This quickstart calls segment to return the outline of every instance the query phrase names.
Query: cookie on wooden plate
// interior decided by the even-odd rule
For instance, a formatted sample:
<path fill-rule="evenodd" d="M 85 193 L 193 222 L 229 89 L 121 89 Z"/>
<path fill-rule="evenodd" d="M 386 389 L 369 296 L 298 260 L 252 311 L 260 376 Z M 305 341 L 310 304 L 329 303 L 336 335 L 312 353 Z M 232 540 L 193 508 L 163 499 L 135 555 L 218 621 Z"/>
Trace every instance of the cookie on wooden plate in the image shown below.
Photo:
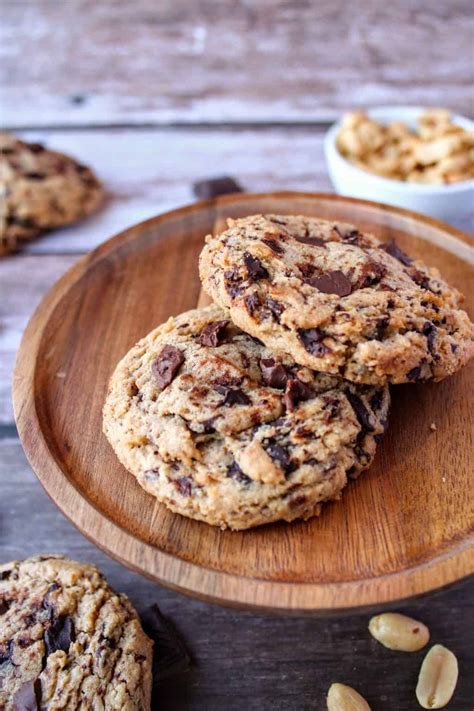
<path fill-rule="evenodd" d="M 104 409 L 104 431 L 121 462 L 137 479 L 141 486 L 173 511 L 223 528 L 244 529 L 278 520 L 306 519 L 319 513 L 321 502 L 338 498 L 348 480 L 370 465 L 376 449 L 376 441 L 384 431 L 389 403 L 388 388 L 356 385 L 296 365 L 291 356 L 276 356 L 260 342 L 232 325 L 218 306 L 213 306 L 183 313 L 154 330 L 131 349 L 118 365 L 112 377 Z"/>
<path fill-rule="evenodd" d="M 216 303 L 229 310 L 233 322 L 275 350 L 289 353 L 295 361 L 310 368 L 340 376 L 354 382 L 378 384 L 442 379 L 454 373 L 467 362 L 474 352 L 474 328 L 462 306 L 463 296 L 443 280 L 438 271 L 410 258 L 393 242 L 384 245 L 372 235 L 362 233 L 351 225 L 298 216 L 257 215 L 229 221 L 227 230 L 220 234 L 208 236 L 200 260 L 200 272 L 204 287 Z"/>
<path fill-rule="evenodd" d="M 42 144 L 21 141 L 11 134 L 0 132 L 0 255 L 14 251 L 24 242 L 48 230 L 69 224 L 94 212 L 103 200 L 103 193 L 101 185 L 92 171 L 66 155 L 46 149 Z"/>
<path fill-rule="evenodd" d="M 6 711 L 90 708 L 105 710 L 143 711 L 150 708 L 151 689 L 152 643 L 143 631 L 137 614 L 126 596 L 113 591 L 96 567 L 58 556 L 38 556 L 26 560 L 0 565 L 0 708 Z"/>

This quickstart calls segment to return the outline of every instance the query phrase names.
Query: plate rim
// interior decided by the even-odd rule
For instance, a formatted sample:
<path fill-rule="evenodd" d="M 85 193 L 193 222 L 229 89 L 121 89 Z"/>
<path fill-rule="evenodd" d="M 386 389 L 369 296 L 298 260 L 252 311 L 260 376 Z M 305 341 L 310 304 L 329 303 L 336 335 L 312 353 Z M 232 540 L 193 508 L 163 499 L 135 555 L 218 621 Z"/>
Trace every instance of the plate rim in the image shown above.
<path fill-rule="evenodd" d="M 412 211 L 375 202 L 328 193 L 292 191 L 272 191 L 263 193 L 237 193 L 189 204 L 155 216 L 126 228 L 103 242 L 72 265 L 45 294 L 31 317 L 23 334 L 16 359 L 13 377 L 13 407 L 20 440 L 31 467 L 46 492 L 70 522 L 75 525 L 85 537 L 125 566 L 171 589 L 205 601 L 238 608 L 290 614 L 318 614 L 336 611 L 362 610 L 421 595 L 448 585 L 467 576 L 474 571 L 474 537 L 468 536 L 433 558 L 411 567 L 380 576 L 341 582 L 285 582 L 247 577 L 202 566 L 166 552 L 140 539 L 110 519 L 80 492 L 81 506 L 71 505 L 79 492 L 56 460 L 46 440 L 36 409 L 34 384 L 38 352 L 44 327 L 61 299 L 92 265 L 118 247 L 136 232 L 140 234 L 146 226 L 159 224 L 169 219 L 207 208 L 219 207 L 244 201 L 271 199 L 315 199 L 366 205 L 428 225 L 473 248 L 474 240 L 470 235 L 440 221 Z M 120 550 L 110 544 L 121 539 Z M 125 539 L 128 550 L 123 554 Z"/>

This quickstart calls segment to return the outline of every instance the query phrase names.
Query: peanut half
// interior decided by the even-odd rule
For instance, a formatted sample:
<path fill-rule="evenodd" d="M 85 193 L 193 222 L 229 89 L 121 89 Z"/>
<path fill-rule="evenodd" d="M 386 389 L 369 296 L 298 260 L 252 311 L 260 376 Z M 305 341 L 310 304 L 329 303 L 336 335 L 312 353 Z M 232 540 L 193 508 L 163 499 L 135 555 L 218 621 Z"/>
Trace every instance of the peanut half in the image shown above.
<path fill-rule="evenodd" d="M 327 697 L 327 707 L 328 711 L 371 711 L 370 707 L 366 700 L 353 688 L 343 684 L 337 683 L 333 683 L 330 688 Z"/>
<path fill-rule="evenodd" d="M 404 615 L 396 613 L 385 613 L 372 617 L 369 623 L 369 631 L 374 638 L 388 649 L 400 651 L 411 652 L 417 651 L 423 648 L 429 642 L 429 630 L 424 624 Z"/>
<path fill-rule="evenodd" d="M 450 700 L 454 692 L 457 683 L 458 675 L 458 663 L 454 654 L 442 645 L 437 644 L 432 647 L 424 658 L 420 671 L 416 690 L 416 694 L 419 704 L 425 709 L 435 709 L 444 708 Z"/>

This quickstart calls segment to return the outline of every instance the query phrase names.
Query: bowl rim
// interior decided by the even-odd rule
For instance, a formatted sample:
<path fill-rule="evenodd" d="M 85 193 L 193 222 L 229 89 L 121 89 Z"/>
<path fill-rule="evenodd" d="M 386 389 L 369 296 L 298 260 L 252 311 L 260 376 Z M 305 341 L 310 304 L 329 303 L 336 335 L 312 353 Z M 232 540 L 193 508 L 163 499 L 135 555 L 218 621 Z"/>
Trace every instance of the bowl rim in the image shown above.
<path fill-rule="evenodd" d="M 342 114 L 338 120 L 332 124 L 325 134 L 324 143 L 324 149 L 327 162 L 331 161 L 337 161 L 340 167 L 355 177 L 362 178 L 376 189 L 377 185 L 380 189 L 422 195 L 439 195 L 458 194 L 474 190 L 474 178 L 450 184 L 420 184 L 384 177 L 358 167 L 352 163 L 340 153 L 336 145 L 336 137 L 341 127 L 344 114 Z M 404 120 L 403 117 L 415 119 L 422 113 L 426 111 L 431 107 L 415 106 L 399 106 L 393 105 L 361 109 L 371 117 L 381 121 Z M 474 121 L 467 117 L 459 114 L 451 113 L 451 117 L 453 121 L 464 128 L 474 130 Z"/>

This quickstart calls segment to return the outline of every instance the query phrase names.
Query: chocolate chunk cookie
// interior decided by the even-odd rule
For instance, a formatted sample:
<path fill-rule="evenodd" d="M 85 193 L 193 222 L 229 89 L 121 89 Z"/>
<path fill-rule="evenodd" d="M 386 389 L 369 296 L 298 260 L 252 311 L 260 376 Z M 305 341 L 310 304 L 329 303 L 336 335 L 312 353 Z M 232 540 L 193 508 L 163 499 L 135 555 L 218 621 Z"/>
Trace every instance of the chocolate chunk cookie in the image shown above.
<path fill-rule="evenodd" d="M 338 498 L 349 476 L 353 477 L 369 466 L 374 456 L 377 440 L 384 431 L 389 403 L 388 388 L 353 384 L 297 365 L 290 356 L 274 354 L 259 341 L 234 326 L 219 307 L 213 305 L 203 309 L 186 312 L 162 325 L 145 337 L 122 359 L 112 377 L 104 409 L 104 431 L 121 462 L 137 479 L 141 486 L 173 511 L 223 528 L 244 529 L 278 520 L 306 519 L 319 513 L 321 502 Z"/>
<path fill-rule="evenodd" d="M 114 592 L 94 566 L 72 561 L 60 556 L 38 556 L 26 560 L 0 565 L 0 708 L 6 711 L 29 711 L 55 709 L 92 709 L 142 711 L 150 708 L 151 686 L 152 643 L 143 631 L 136 613 L 126 596 Z"/>
<path fill-rule="evenodd" d="M 461 307 L 463 299 L 461 294 L 442 280 L 438 272 L 411 258 L 394 242 L 383 244 L 372 235 L 364 234 L 351 225 L 298 216 L 258 215 L 228 222 L 228 229 L 217 236 L 208 235 L 200 260 L 200 273 L 205 289 L 220 306 L 229 310 L 231 319 L 241 328 L 275 350 L 289 353 L 296 362 L 319 371 L 339 375 L 353 382 L 376 384 L 442 379 L 454 373 L 467 362 L 474 352 L 474 327 Z"/>
<path fill-rule="evenodd" d="M 41 144 L 26 143 L 7 133 L 0 133 L 0 255 L 14 251 L 22 242 L 30 239 L 47 230 L 68 224 L 88 215 L 97 209 L 103 198 L 101 185 L 91 170 L 87 167 L 60 153 L 45 149 Z"/>

